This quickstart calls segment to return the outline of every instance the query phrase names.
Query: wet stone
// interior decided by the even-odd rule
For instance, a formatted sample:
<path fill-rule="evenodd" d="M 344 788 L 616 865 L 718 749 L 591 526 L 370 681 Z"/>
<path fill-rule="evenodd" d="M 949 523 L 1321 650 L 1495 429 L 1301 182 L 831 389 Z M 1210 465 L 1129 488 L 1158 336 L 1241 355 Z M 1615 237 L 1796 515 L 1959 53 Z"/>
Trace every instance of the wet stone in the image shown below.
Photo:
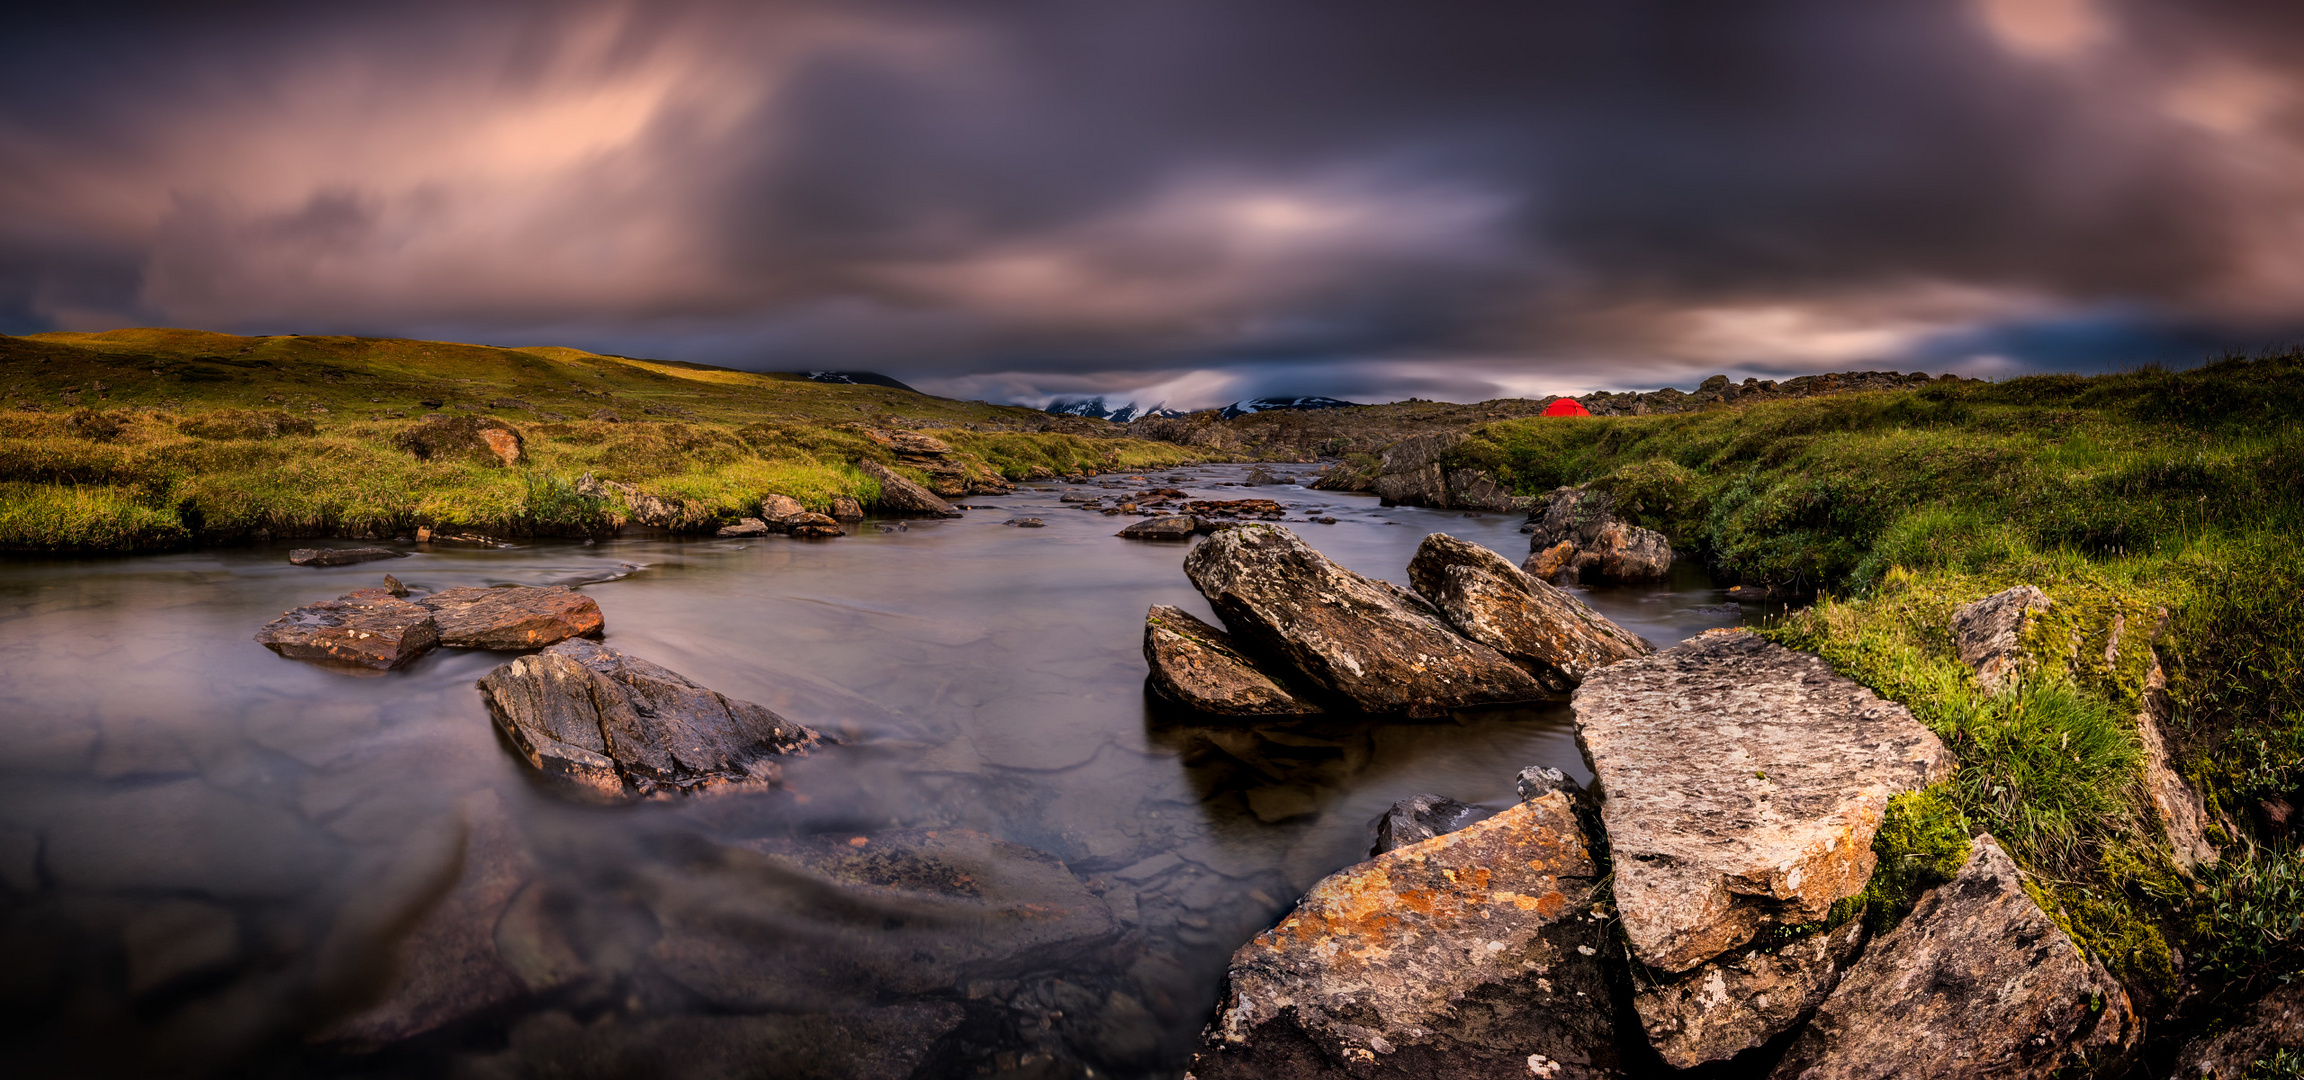
<path fill-rule="evenodd" d="M 392 596 L 384 589 L 366 590 L 294 609 L 260 629 L 255 639 L 285 658 L 386 671 L 406 664 L 428 651 L 438 640 L 438 628 L 430 608 Z"/>
<path fill-rule="evenodd" d="M 1167 515 L 1145 519 L 1123 529 L 1115 535 L 1124 538 L 1146 540 L 1190 540 L 1197 531 L 1197 522 L 1190 515 Z"/>
<path fill-rule="evenodd" d="M 408 553 L 373 547 L 359 548 L 327 548 L 319 549 L 303 548 L 291 550 L 288 561 L 293 565 L 327 567 L 356 564 L 363 562 L 406 557 Z"/>
<path fill-rule="evenodd" d="M 1635 981 L 1633 1004 L 1648 1040 L 1665 1062 L 1679 1069 L 1725 1059 L 1760 1046 L 1804 1021 L 1832 990 L 1863 944 L 1864 928 L 1861 919 L 1851 919 L 1843 926 L 1767 948 L 1734 951 L 1677 976 Z"/>
<path fill-rule="evenodd" d="M 963 515 L 942 497 L 887 467 L 869 459 L 862 459 L 857 462 L 857 469 L 881 485 L 879 508 L 883 513 L 910 514 L 955 519 Z"/>
<path fill-rule="evenodd" d="M 1488 815 L 1484 809 L 1438 795 L 1420 794 L 1396 802 L 1376 823 L 1376 840 L 1370 853 L 1374 856 L 1461 829 Z"/>
<path fill-rule="evenodd" d="M 432 613 L 441 645 L 498 650 L 539 649 L 570 638 L 599 635 L 603 629 L 602 615 L 596 601 L 565 586 L 456 587 L 422 598 L 419 602 Z"/>
<path fill-rule="evenodd" d="M 1520 570 L 1502 556 L 1482 546 L 1437 532 L 1426 537 L 1408 567 L 1410 582 L 1463 634 L 1503 653 L 1554 690 L 1572 689 L 1592 672 L 1608 664 L 1653 652 L 1653 645 L 1590 609 L 1574 596 Z"/>
<path fill-rule="evenodd" d="M 1147 614 L 1143 647 L 1154 689 L 1169 699 L 1203 713 L 1230 716 L 1278 716 L 1315 714 L 1322 711 L 1261 670 L 1243 654 L 1231 636 L 1176 607 L 1155 604 Z"/>

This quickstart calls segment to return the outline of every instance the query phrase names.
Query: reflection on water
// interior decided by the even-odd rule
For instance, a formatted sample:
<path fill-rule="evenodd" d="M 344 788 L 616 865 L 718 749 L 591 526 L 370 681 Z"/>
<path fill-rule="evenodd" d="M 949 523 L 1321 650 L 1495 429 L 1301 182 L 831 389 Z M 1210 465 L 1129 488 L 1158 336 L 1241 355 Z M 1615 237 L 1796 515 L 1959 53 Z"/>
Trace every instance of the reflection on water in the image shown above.
<path fill-rule="evenodd" d="M 1185 546 L 1113 539 L 1129 521 L 1058 503 L 1064 484 L 979 501 L 967 518 L 826 541 L 649 539 L 421 553 L 387 567 L 417 590 L 503 582 L 581 584 L 606 612 L 608 643 L 845 740 L 787 767 L 783 790 L 604 808 L 575 806 L 534 785 L 498 740 L 472 683 L 505 655 L 442 649 L 385 678 L 357 678 L 272 656 L 250 634 L 284 609 L 376 582 L 379 565 L 298 569 L 278 549 L 0 564 L 0 1021 L 11 1059 L 41 1074 L 264 1072 L 525 1075 L 780 1075 L 1175 1075 L 1213 1003 L 1226 957 L 1322 875 L 1366 856 L 1373 820 L 1394 800 L 1426 791 L 1500 809 L 1521 766 L 1544 763 L 1585 776 L 1563 705 L 1466 715 L 1433 724 L 1358 720 L 1212 727 L 1146 696 L 1139 644 L 1143 611 L 1160 602 L 1211 616 L 1179 569 Z M 1339 520 L 1290 525 L 1345 566 L 1398 583 L 1421 536 L 1441 530 L 1523 556 L 1517 518 L 1380 507 L 1371 498 L 1280 487 L 1253 491 Z M 1698 574 L 1686 570 L 1667 587 L 1594 591 L 1595 607 L 1661 645 L 1741 619 Z M 1187 469 L 1193 494 L 1237 498 L 1241 468 Z M 1039 516 L 1047 529 L 1001 528 L 1008 516 Z"/>

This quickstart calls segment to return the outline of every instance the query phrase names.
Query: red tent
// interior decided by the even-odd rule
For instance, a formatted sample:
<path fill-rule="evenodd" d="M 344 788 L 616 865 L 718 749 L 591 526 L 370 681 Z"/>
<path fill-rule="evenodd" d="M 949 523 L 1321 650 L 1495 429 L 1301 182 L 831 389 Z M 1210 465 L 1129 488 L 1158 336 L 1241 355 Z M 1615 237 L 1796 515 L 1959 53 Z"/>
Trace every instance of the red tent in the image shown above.
<path fill-rule="evenodd" d="M 1541 415 L 1549 417 L 1558 416 L 1588 416 L 1593 415 L 1575 399 L 1562 397 L 1552 402 Z"/>

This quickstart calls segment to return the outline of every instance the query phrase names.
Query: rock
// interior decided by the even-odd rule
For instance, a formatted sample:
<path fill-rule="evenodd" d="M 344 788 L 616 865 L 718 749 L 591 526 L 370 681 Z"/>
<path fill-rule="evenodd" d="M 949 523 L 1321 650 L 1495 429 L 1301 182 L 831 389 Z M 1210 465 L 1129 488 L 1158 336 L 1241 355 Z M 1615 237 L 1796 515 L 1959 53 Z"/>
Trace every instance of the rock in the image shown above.
<path fill-rule="evenodd" d="M 897 432 L 890 436 L 889 442 L 899 454 L 911 456 L 941 456 L 951 453 L 953 448 L 941 440 L 913 432 Z"/>
<path fill-rule="evenodd" d="M 1270 486 L 1282 483 L 1280 479 L 1260 465 L 1252 467 L 1247 475 L 1241 482 L 1242 486 Z"/>
<path fill-rule="evenodd" d="M 749 538 L 769 535 L 774 531 L 766 522 L 756 518 L 744 518 L 737 524 L 723 527 L 718 530 L 717 535 L 724 538 Z"/>
<path fill-rule="evenodd" d="M 570 639 L 538 654 L 521 657 L 491 671 L 478 683 L 492 716 L 532 766 L 594 797 L 611 799 L 735 783 L 766 783 L 777 774 L 771 756 L 801 751 L 818 743 L 818 734 L 755 704 L 725 697 L 663 667 L 583 639 Z"/>
<path fill-rule="evenodd" d="M 1333 1076 L 1447 1078 L 1547 1077 L 1569 1079 L 1619 1075 L 1610 999 L 1599 953 L 1607 944 L 1606 923 L 1592 912 L 1599 875 L 1566 797 L 1554 792 L 1453 832 L 1389 852 L 1331 875 L 1314 886 L 1291 913 L 1233 953 L 1223 1000 L 1190 1070 L 1200 1080 Z"/>
<path fill-rule="evenodd" d="M 845 522 L 860 521 L 864 515 L 861 507 L 857 500 L 849 496 L 843 495 L 834 497 L 831 501 L 831 516 L 838 521 Z"/>
<path fill-rule="evenodd" d="M 283 657 L 381 670 L 399 667 L 415 660 L 440 640 L 433 612 L 423 605 L 394 597 L 382 589 L 362 591 L 291 610 L 259 630 L 255 639 Z"/>
<path fill-rule="evenodd" d="M 836 520 L 828 515 L 813 513 L 804 513 L 795 517 L 785 519 L 785 525 L 792 536 L 804 538 L 827 538 L 845 535 L 844 531 Z"/>
<path fill-rule="evenodd" d="M 2186 1044 L 2176 1058 L 2175 1080 L 2247 1080 L 2254 1064 L 2283 1050 L 2304 1052 L 2304 982 L 2294 982 L 2276 987 L 2217 1035 L 2199 1037 Z"/>
<path fill-rule="evenodd" d="M 1447 491 L 1440 460 L 1465 440 L 1464 433 L 1451 431 L 1420 435 L 1400 440 L 1383 451 L 1378 474 L 1373 482 L 1373 490 L 1383 499 L 1393 503 L 1448 508 Z"/>
<path fill-rule="evenodd" d="M 1654 652 L 1652 645 L 1590 609 L 1577 598 L 1527 574 L 1488 548 L 1439 533 L 1427 535 L 1408 567 L 1410 582 L 1462 634 L 1504 654 L 1554 692 L 1572 689 L 1601 666 Z"/>
<path fill-rule="evenodd" d="M 506 427 L 481 428 L 477 433 L 490 452 L 494 454 L 503 465 L 508 467 L 517 464 L 524 455 L 523 441 L 517 433 Z"/>
<path fill-rule="evenodd" d="M 1023 518 L 1013 518 L 1003 522 L 1003 525 L 1021 528 L 1045 528 L 1045 522 L 1035 517 L 1025 517 Z"/>
<path fill-rule="evenodd" d="M 1150 540 L 1188 540 L 1198 532 L 1198 522 L 1190 515 L 1168 515 L 1144 519 L 1123 529 L 1115 535 L 1124 538 Z"/>
<path fill-rule="evenodd" d="M 961 512 L 937 495 L 877 462 L 862 458 L 857 464 L 858 470 L 880 484 L 881 490 L 878 506 L 885 513 L 916 514 L 946 518 L 961 517 Z"/>
<path fill-rule="evenodd" d="M 406 557 L 407 553 L 372 547 L 367 548 L 295 549 L 290 552 L 289 561 L 292 565 L 325 567 L 356 564 L 362 562 Z"/>
<path fill-rule="evenodd" d="M 1679 975 L 1655 981 L 1636 981 L 1632 1001 L 1649 1041 L 1666 1063 L 1683 1070 L 1708 1061 L 1723 1060 L 1766 1043 L 1805 1020 L 1836 986 L 1844 969 L 1854 960 L 1863 945 L 1864 929 L 1861 919 L 1851 919 L 1839 928 L 1802 937 L 1772 948 L 1732 952 Z"/>
<path fill-rule="evenodd" d="M 1276 716 L 1317 714 L 1322 709 L 1298 697 L 1244 656 L 1230 636 L 1178 608 L 1155 604 L 1147 614 L 1143 645 L 1153 687 L 1165 697 L 1198 711 L 1223 716 Z"/>
<path fill-rule="evenodd" d="M 1396 802 L 1376 823 L 1376 839 L 1370 853 L 1372 857 L 1466 827 L 1488 816 L 1484 809 L 1438 795 L 1420 794 Z"/>
<path fill-rule="evenodd" d="M 603 618 L 596 601 L 565 586 L 455 587 L 423 598 L 418 602 L 432 613 L 443 646 L 506 650 L 537 649 L 574 637 L 599 635 L 603 629 Z"/>
<path fill-rule="evenodd" d="M 383 590 L 389 595 L 396 598 L 405 598 L 409 596 L 409 590 L 393 575 L 387 574 L 384 578 Z"/>
<path fill-rule="evenodd" d="M 2022 637 L 2036 615 L 2049 611 L 2053 602 L 2038 588 L 2024 584 L 1957 608 L 1950 623 L 1959 659 L 1973 669 L 1978 686 L 1989 692 L 1999 692 L 2032 666 L 2032 661 L 2023 648 Z"/>
<path fill-rule="evenodd" d="M 1515 777 L 1516 796 L 1522 801 L 1529 801 L 1551 792 L 1558 791 L 1568 796 L 1572 802 L 1581 803 L 1589 800 L 1589 795 L 1580 784 L 1559 769 L 1543 766 L 1530 766 L 1522 769 Z"/>
<path fill-rule="evenodd" d="M 394 439 L 395 445 L 423 461 L 455 457 L 507 467 L 518 463 L 524 455 L 524 442 L 517 428 L 495 418 L 470 416 L 460 417 L 432 416 L 401 431 Z"/>
<path fill-rule="evenodd" d="M 1490 474 L 1480 469 L 1455 469 L 1444 474 L 1447 508 L 1506 513 L 1526 513 L 1539 502 L 1538 497 L 1514 495 Z"/>
<path fill-rule="evenodd" d="M 1429 607 L 1396 587 L 1346 570 L 1310 547 L 1287 528 L 1254 523 L 1216 533 L 1185 557 L 1185 572 L 1235 636 L 1258 654 L 1286 658 L 1312 685 L 1369 712 L 1434 717 L 1456 708 L 1535 699 L 1545 692 L 1540 684 L 1496 650 L 1458 635 Z"/>
<path fill-rule="evenodd" d="M 1926 894 L 1903 922 L 1883 936 L 1850 968 L 1771 1075 L 1782 1080 L 1829 1080 L 1899 1076 L 2047 1078 L 2069 1067 L 2084 1076 L 2130 1047 L 2138 1034 L 2137 1023 L 2120 983 L 2082 954 L 2021 887 L 2019 871 L 1990 836 L 1975 837 L 1968 862 L 1954 880 Z"/>
<path fill-rule="evenodd" d="M 683 500 L 667 498 L 644 492 L 634 485 L 615 481 L 595 481 L 588 474 L 575 486 L 579 494 L 603 497 L 611 493 L 621 496 L 633 522 L 646 526 L 678 532 L 693 532 L 713 527 L 714 515 L 699 504 L 693 505 Z"/>
<path fill-rule="evenodd" d="M 1661 580 L 1668 573 L 1673 557 L 1669 541 L 1660 533 L 1624 522 L 1615 517 L 1613 496 L 1576 486 L 1558 488 L 1535 505 L 1525 530 L 1531 534 L 1531 553 L 1543 553 L 1544 560 L 1531 559 L 1526 569 L 1533 576 L 1551 581 L 1571 571 L 1586 581 L 1624 583 Z M 1557 550 L 1563 543 L 1575 545 L 1573 556 Z"/>
<path fill-rule="evenodd" d="M 1711 631 L 1670 650 L 1601 668 L 1573 697 L 1580 746 L 1594 770 L 1615 864 L 1615 892 L 1628 941 L 1643 964 L 1678 973 L 1751 940 L 1765 928 L 1819 921 L 1836 901 L 1860 892 L 1874 869 L 1872 842 L 1890 797 L 1942 780 L 1952 772 L 1952 754 L 1909 711 L 1830 671 L 1823 661 L 1740 631 Z"/>
<path fill-rule="evenodd" d="M 777 523 L 806 514 L 808 512 L 805 506 L 797 500 L 784 495 L 771 493 L 761 497 L 760 520 L 770 523 Z"/>
<path fill-rule="evenodd" d="M 1548 548 L 1533 552 L 1522 565 L 1523 572 L 1536 579 L 1550 583 L 1558 581 L 1563 574 L 1575 568 L 1575 560 L 1578 550 L 1573 541 L 1562 541 Z"/>
<path fill-rule="evenodd" d="M 2167 678 L 2156 652 L 2147 673 L 2137 723 L 2140 741 L 2145 754 L 2145 786 L 2177 863 L 2189 872 L 2203 865 L 2215 866 L 2220 857 L 2217 847 L 2206 837 L 2207 812 L 2200 794 L 2189 786 L 2174 767 L 2172 752 L 2164 728 L 2173 715 L 2174 704 L 2167 691 Z"/>

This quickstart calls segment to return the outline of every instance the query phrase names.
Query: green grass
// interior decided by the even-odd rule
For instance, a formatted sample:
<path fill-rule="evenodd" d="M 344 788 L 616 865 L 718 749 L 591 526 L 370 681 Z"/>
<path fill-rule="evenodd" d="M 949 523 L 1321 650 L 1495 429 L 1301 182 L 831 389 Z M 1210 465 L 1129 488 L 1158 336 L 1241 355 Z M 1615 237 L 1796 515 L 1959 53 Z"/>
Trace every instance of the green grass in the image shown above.
<path fill-rule="evenodd" d="M 617 528 L 627 507 L 575 494 L 585 473 L 689 503 L 702 523 L 725 523 L 756 511 L 763 494 L 786 494 L 820 511 L 841 495 L 872 505 L 880 487 L 854 468 L 860 458 L 903 467 L 865 430 L 919 427 L 948 440 L 969 472 L 1014 480 L 1152 468 L 1233 457 L 1230 453 L 1163 443 L 1018 430 L 1045 419 L 1031 410 L 948 400 L 886 387 L 818 383 L 792 376 L 612 357 L 563 348 L 514 349 L 396 339 L 232 336 L 180 330 L 136 330 L 0 339 L 0 549 L 136 551 L 273 536 L 393 536 L 427 525 L 510 536 L 599 534 Z M 527 458 L 510 469 L 481 452 L 419 457 L 409 435 L 427 413 L 498 420 L 522 433 Z"/>

